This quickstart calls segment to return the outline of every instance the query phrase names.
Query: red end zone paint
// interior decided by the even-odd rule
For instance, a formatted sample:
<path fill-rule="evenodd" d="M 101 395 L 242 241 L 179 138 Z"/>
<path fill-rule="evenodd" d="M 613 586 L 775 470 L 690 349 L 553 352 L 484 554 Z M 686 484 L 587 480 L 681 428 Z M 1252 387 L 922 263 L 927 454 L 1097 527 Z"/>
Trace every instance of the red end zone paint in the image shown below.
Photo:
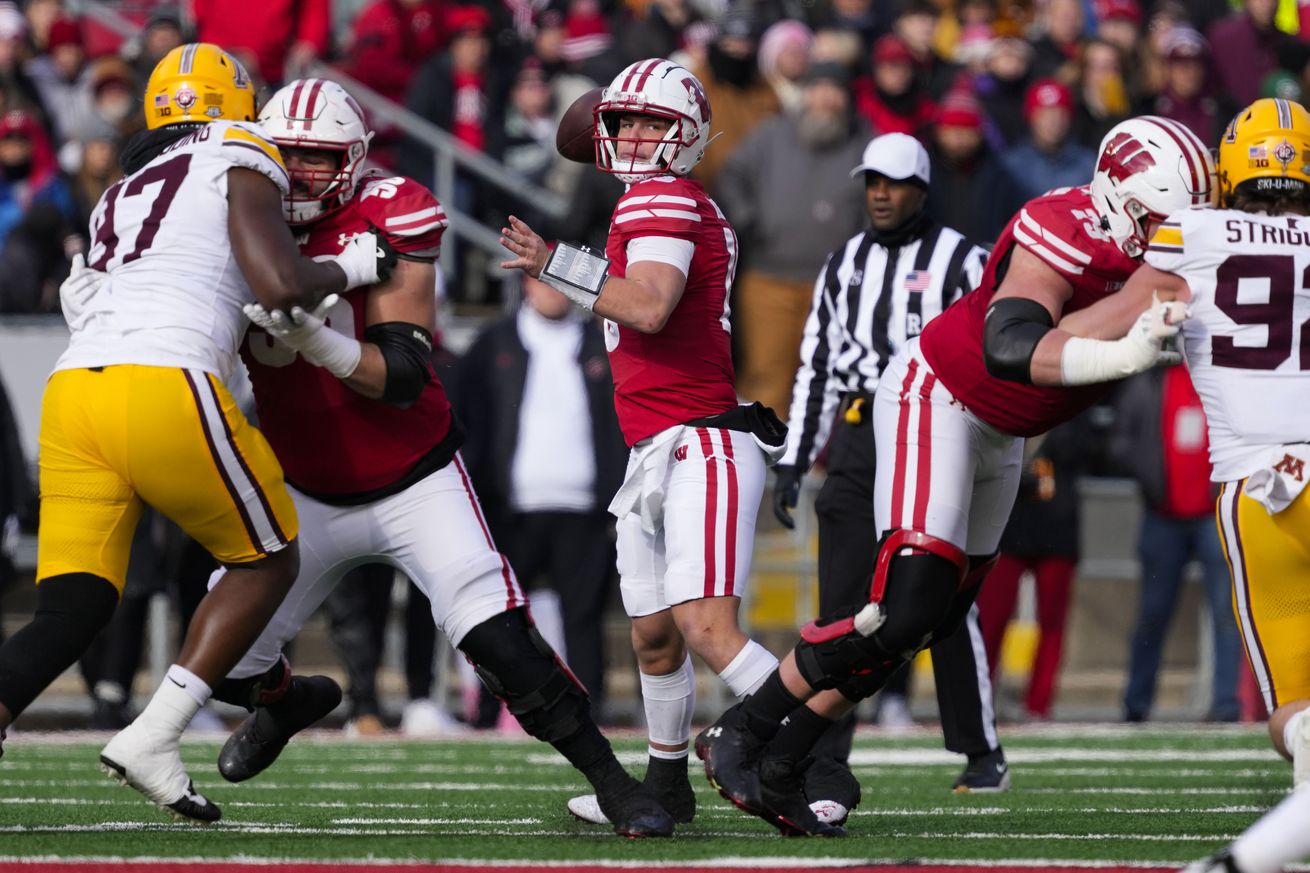
<path fill-rule="evenodd" d="M 555 873 L 567 869 L 571 873 L 614 873 L 618 870 L 666 870 L 670 873 L 795 873 L 799 870 L 831 870 L 842 873 L 962 873 L 966 870 L 983 870 L 987 873 L 1176 873 L 1178 866 L 1124 866 L 1030 865 L 991 865 L 963 862 L 958 864 L 889 864 L 811 865 L 800 861 L 793 865 L 754 866 L 678 864 L 511 864 L 483 863 L 447 864 L 399 863 L 392 861 L 370 864 L 306 863 L 302 861 L 170 861 L 126 859 L 119 861 L 10 861 L 13 871 L 26 873 L 123 873 L 127 870 L 147 870 L 151 873 L 379 873 L 391 870 L 395 873 Z"/>

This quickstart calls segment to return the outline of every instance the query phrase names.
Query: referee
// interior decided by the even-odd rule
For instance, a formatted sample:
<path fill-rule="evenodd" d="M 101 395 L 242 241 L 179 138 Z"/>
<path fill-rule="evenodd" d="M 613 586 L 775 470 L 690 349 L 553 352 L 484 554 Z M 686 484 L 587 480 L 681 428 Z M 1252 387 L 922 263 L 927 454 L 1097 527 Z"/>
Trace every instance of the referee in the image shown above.
<path fill-rule="evenodd" d="M 852 176 L 863 175 L 871 227 L 830 254 L 816 283 L 800 351 L 801 363 L 793 389 L 786 454 L 777 469 L 773 512 L 790 529 L 801 478 L 828 443 L 827 476 L 815 503 L 819 526 L 819 614 L 829 615 L 843 607 L 866 603 L 879 536 L 873 514 L 875 451 L 870 415 L 877 382 L 895 352 L 949 305 L 979 284 L 988 251 L 928 215 L 929 156 L 912 136 L 894 132 L 871 140 Z M 932 646 L 932 658 L 946 749 L 969 757 L 969 764 L 953 786 L 956 791 L 1004 791 L 1010 785 L 1005 760 L 996 735 L 991 686 L 975 606 L 959 633 Z M 822 798 L 852 809 L 859 796 L 843 797 L 848 780 L 834 779 L 831 758 L 845 763 L 850 752 L 855 720 L 854 712 L 835 725 L 816 747 L 821 765 L 810 769 L 805 792 L 812 803 Z"/>

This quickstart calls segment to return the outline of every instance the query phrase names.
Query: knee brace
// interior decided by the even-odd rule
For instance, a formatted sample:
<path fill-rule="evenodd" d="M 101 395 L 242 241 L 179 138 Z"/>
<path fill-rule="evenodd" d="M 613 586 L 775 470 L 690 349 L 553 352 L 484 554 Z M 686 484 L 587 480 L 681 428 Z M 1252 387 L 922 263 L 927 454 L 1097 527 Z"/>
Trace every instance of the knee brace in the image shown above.
<path fill-rule="evenodd" d="M 529 735 L 549 743 L 554 743 L 573 734 L 589 721 L 588 698 L 585 690 L 531 623 L 523 608 L 515 608 L 477 625 L 465 635 L 459 647 L 489 690 L 503 701 Z"/>
<path fill-rule="evenodd" d="M 265 707 L 280 700 L 287 692 L 290 687 L 292 675 L 288 659 L 283 653 L 277 663 L 263 674 L 241 679 L 225 678 L 214 687 L 212 697 L 218 700 L 253 711 L 257 707 Z"/>
<path fill-rule="evenodd" d="M 10 638 L 0 650 L 0 701 L 16 717 L 61 673 L 84 653 L 111 618 L 119 599 L 118 590 L 104 578 L 84 573 L 75 573 L 48 577 L 38 584 L 36 609 L 31 621 Z"/>
<path fill-rule="evenodd" d="M 848 609 L 804 627 L 796 651 L 796 663 L 803 678 L 816 689 L 839 688 L 848 680 L 857 680 L 850 688 L 853 694 L 882 683 L 873 675 L 891 665 L 892 669 L 924 647 L 946 614 L 965 577 L 967 558 L 963 551 L 948 542 L 918 531 L 896 530 L 885 536 L 880 546 L 867 604 Z"/>
<path fill-rule="evenodd" d="M 927 645 L 931 646 L 959 631 L 963 627 L 970 610 L 977 599 L 982 581 L 997 561 L 998 555 L 994 554 L 986 557 L 969 556 L 970 568 L 965 576 L 958 594 L 952 599 L 945 617 L 933 634 Z"/>

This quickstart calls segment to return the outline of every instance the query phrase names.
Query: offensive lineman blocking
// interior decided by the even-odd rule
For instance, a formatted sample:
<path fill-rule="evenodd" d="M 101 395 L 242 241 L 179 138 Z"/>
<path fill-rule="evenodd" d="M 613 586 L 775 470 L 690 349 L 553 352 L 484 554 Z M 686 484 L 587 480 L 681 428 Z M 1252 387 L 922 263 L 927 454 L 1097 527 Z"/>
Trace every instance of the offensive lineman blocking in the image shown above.
<path fill-rule="evenodd" d="M 711 140 L 711 110 L 700 82 L 685 68 L 656 57 L 630 65 L 610 82 L 593 114 L 597 167 L 629 184 L 614 213 L 604 258 L 561 241 L 552 255 L 541 238 L 516 217 L 502 231 L 501 243 L 516 257 L 501 264 L 540 278 L 586 309 L 604 316 L 619 422 L 631 450 L 627 477 L 609 509 L 618 519 L 618 563 L 624 607 L 631 619 L 650 740 L 646 780 L 676 822 L 691 821 L 696 808 L 686 769 L 695 689 L 689 650 L 698 653 L 739 698 L 752 693 L 777 664 L 774 656 L 741 632 L 736 614 L 750 569 L 756 515 L 764 487 L 766 458 L 780 454 L 785 428 L 762 406 L 737 406 L 730 349 L 728 300 L 738 255 L 736 234 L 700 184 L 687 177 Z M 604 822 L 588 796 L 570 801 L 570 810 L 585 820 Z"/>

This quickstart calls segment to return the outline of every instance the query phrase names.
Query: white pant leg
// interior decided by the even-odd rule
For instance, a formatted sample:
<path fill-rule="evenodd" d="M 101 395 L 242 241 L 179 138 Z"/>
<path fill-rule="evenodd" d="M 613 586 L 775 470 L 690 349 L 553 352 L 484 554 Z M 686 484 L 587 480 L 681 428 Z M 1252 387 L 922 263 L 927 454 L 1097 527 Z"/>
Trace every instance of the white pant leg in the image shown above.
<path fill-rule="evenodd" d="M 663 581 L 666 569 L 663 528 L 651 535 L 644 530 L 639 515 L 631 512 L 616 521 L 616 566 L 620 579 L 620 591 L 626 615 L 634 618 L 657 613 L 670 608 L 663 596 Z M 626 478 L 632 475 L 638 456 L 634 449 L 630 454 Z"/>
<path fill-rule="evenodd" d="M 665 498 L 664 529 L 667 568 L 664 580 L 664 599 L 671 605 L 697 599 L 721 596 L 745 597 L 750 573 L 756 518 L 763 492 L 766 466 L 763 452 L 748 433 L 716 428 L 696 428 L 688 431 L 686 457 L 672 466 Z"/>
<path fill-rule="evenodd" d="M 917 530 L 949 542 L 972 555 L 994 553 L 1016 497 L 1022 458 L 1022 439 L 999 433 L 966 410 L 938 380 L 921 354 L 915 339 L 893 358 L 884 372 L 875 395 L 873 421 L 877 460 L 873 507 L 879 533 L 894 528 Z"/>
<path fill-rule="evenodd" d="M 436 624 L 455 647 L 471 629 L 491 617 L 528 603 L 510 564 L 496 548 L 461 457 L 457 454 L 450 464 L 400 493 L 374 504 L 372 514 L 383 541 L 383 554 L 428 595 Z"/>
<path fill-rule="evenodd" d="M 367 541 L 367 525 L 363 517 L 366 507 L 338 507 L 322 503 L 289 487 L 300 521 L 300 569 L 296 580 L 260 636 L 229 674 L 230 678 L 244 678 L 261 674 L 277 663 L 286 644 L 295 637 L 345 573 L 353 567 L 366 562 L 370 547 Z M 221 579 L 223 572 L 220 568 L 210 579 L 211 589 Z"/>

